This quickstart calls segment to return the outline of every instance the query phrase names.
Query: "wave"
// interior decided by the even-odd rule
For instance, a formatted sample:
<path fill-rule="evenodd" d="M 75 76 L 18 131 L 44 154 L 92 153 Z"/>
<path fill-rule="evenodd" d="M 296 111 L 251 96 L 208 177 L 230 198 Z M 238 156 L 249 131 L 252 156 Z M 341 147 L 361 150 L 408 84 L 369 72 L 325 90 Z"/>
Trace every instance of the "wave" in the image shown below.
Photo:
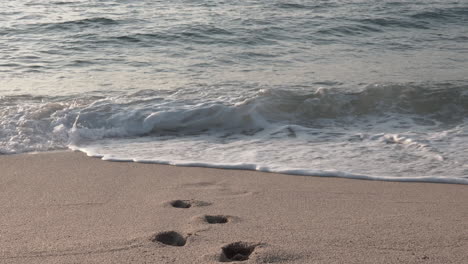
<path fill-rule="evenodd" d="M 426 10 L 413 13 L 410 17 L 415 19 L 427 21 L 436 21 L 453 22 L 462 23 L 468 19 L 468 6 L 457 6 L 459 7 L 437 8 L 430 10 Z"/>
<path fill-rule="evenodd" d="M 357 20 L 359 22 L 365 24 L 370 24 L 375 26 L 384 27 L 396 27 L 404 29 L 410 28 L 421 29 L 427 29 L 429 28 L 426 24 L 419 21 L 415 21 L 408 19 L 407 19 L 400 17 L 387 17 L 383 18 L 365 18 Z"/>
<path fill-rule="evenodd" d="M 347 93 L 340 90 L 321 88 L 310 94 L 299 94 L 286 91 L 276 90 L 272 90 L 265 92 L 265 101 L 262 96 L 253 100 L 262 101 L 261 107 L 268 109 L 269 112 L 275 109 L 281 109 L 282 113 L 290 112 L 308 119 L 325 118 L 335 118 L 366 115 L 379 115 L 393 113 L 423 115 L 442 120 L 447 119 L 452 120 L 466 116 L 468 109 L 468 86 L 451 86 L 453 85 L 426 86 L 409 84 L 405 85 L 391 85 L 372 85 L 367 87 L 361 91 Z"/>
<path fill-rule="evenodd" d="M 105 37 L 91 36 L 85 39 L 87 43 L 108 43 L 117 44 L 121 43 L 125 44 L 150 45 L 187 45 L 187 43 L 193 43 L 205 45 L 227 46 L 232 45 L 242 46 L 243 45 L 256 46 L 271 45 L 277 42 L 273 37 L 272 39 L 268 30 L 259 30 L 255 32 L 236 32 L 208 25 L 190 26 L 182 26 L 162 31 L 156 32 L 134 33 L 134 34 L 114 36 Z"/>
<path fill-rule="evenodd" d="M 182 165 L 248 169 L 295 174 L 387 180 L 420 181 L 463 183 L 459 178 L 449 179 L 439 177 L 443 170 L 451 169 L 454 176 L 463 174 L 464 145 L 463 141 L 466 137 L 466 117 L 468 113 L 468 89 L 467 85 L 443 84 L 384 84 L 368 86 L 358 91 L 318 88 L 311 91 L 268 89 L 258 91 L 254 94 L 222 99 L 215 95 L 205 94 L 199 97 L 194 90 L 161 91 L 148 89 L 134 93 L 115 95 L 111 97 L 83 95 L 79 96 L 40 96 L 24 95 L 0 97 L 0 153 L 5 154 L 71 148 L 110 160 L 127 160 Z M 358 164 L 375 163 L 360 171 Z M 415 178 L 404 176 L 413 173 L 424 176 Z M 392 173 L 382 164 L 396 164 L 388 166 Z"/>
<path fill-rule="evenodd" d="M 58 29 L 65 30 L 69 30 L 76 26 L 83 27 L 95 27 L 104 26 L 115 25 L 119 23 L 117 20 L 109 19 L 111 18 L 101 17 L 94 17 L 96 18 L 91 18 L 81 19 L 69 21 L 55 23 L 43 24 L 42 27 L 44 27 L 50 30 Z"/>
<path fill-rule="evenodd" d="M 189 101 L 185 100 L 160 103 L 159 99 L 150 107 L 141 108 L 135 112 L 133 102 L 121 104 L 105 101 L 91 105 L 77 113 L 74 122 L 75 132 L 79 133 L 79 137 L 93 140 L 111 137 L 117 137 L 192 134 L 198 134 L 213 131 L 246 135 L 253 134 L 268 128 L 275 124 L 291 123 L 306 127 L 315 127 L 332 122 L 336 125 L 349 126 L 353 119 L 369 116 L 376 119 L 385 119 L 395 114 L 406 115 L 419 124 L 429 126 L 441 123 L 453 123 L 462 122 L 468 113 L 468 87 L 460 87 L 429 89 L 419 86 L 378 85 L 366 87 L 363 91 L 351 93 L 344 93 L 338 90 L 319 88 L 313 93 L 300 93 L 283 90 L 261 90 L 255 97 L 236 103 L 213 101 Z M 133 105 L 132 112 L 128 110 L 128 105 Z"/>
<path fill-rule="evenodd" d="M 50 4 L 57 5 L 72 5 L 80 3 L 81 2 L 73 1 L 55 1 L 57 2 L 53 2 Z"/>
<path fill-rule="evenodd" d="M 318 30 L 317 33 L 326 36 L 332 35 L 335 36 L 351 36 L 364 34 L 378 32 L 382 32 L 382 30 L 381 30 L 376 27 L 374 27 L 366 25 L 339 25 L 341 26 L 330 27 Z"/>
<path fill-rule="evenodd" d="M 325 8 L 331 8 L 339 6 L 335 3 L 327 1 L 316 1 L 316 3 L 309 3 L 305 4 L 304 2 L 300 3 L 283 2 L 277 3 L 274 6 L 281 9 L 288 9 L 309 10 L 313 10 Z"/>
<path fill-rule="evenodd" d="M 77 30 L 81 30 L 85 28 L 94 28 L 112 26 L 121 23 L 117 20 L 104 17 L 96 17 L 94 18 L 89 18 L 67 21 L 58 22 L 52 23 L 43 23 L 25 24 L 15 27 L 3 28 L 3 32 L 0 32 L 0 34 L 8 35 L 25 34 L 43 34 L 46 32 L 53 34 L 64 31 L 68 32 L 72 32 Z"/>
<path fill-rule="evenodd" d="M 355 119 L 369 118 L 385 120 L 392 116 L 401 118 L 405 116 L 420 125 L 431 126 L 438 124 L 456 124 L 462 122 L 468 115 L 468 86 L 444 85 L 418 85 L 414 84 L 400 85 L 373 85 L 356 92 L 344 92 L 338 89 L 317 88 L 313 93 L 273 89 L 260 91 L 251 98 L 239 98 L 233 101 L 220 101 L 215 98 L 165 98 L 157 91 L 146 91 L 144 98 L 138 94 L 116 98 L 103 99 L 102 97 L 64 98 L 21 96 L 6 96 L 0 98 L 2 126 L 3 133 L 11 136 L 28 134 L 17 130 L 24 125 L 33 135 L 36 128 L 45 129 L 41 133 L 50 134 L 61 125 L 67 132 L 72 130 L 82 138 L 93 140 L 111 137 L 188 134 L 203 133 L 207 131 L 223 131 L 231 133 L 249 134 L 264 130 L 275 124 L 291 124 L 314 128 L 332 124 L 340 126 L 352 126 Z M 19 120 L 24 123 L 18 127 Z"/>
<path fill-rule="evenodd" d="M 394 14 L 382 14 L 376 17 L 367 17 L 351 19 L 345 19 L 338 25 L 330 27 L 326 24 L 323 24 L 326 28 L 318 30 L 318 33 L 326 35 L 328 34 L 341 37 L 348 36 L 352 36 L 370 33 L 387 32 L 392 29 L 404 30 L 415 29 L 425 30 L 440 26 L 440 22 L 447 23 L 456 23 L 461 24 L 468 19 L 468 7 L 462 5 L 461 7 L 435 8 L 429 10 L 413 11 L 403 8 L 400 13 Z M 292 4 L 284 4 L 289 8 L 300 8 L 300 5 Z"/>

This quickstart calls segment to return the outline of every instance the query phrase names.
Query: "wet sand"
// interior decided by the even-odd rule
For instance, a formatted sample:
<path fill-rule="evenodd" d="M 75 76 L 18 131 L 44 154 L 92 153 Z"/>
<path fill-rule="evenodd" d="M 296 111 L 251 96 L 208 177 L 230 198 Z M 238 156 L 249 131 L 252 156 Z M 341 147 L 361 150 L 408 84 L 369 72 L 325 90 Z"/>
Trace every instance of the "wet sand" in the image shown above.
<path fill-rule="evenodd" d="M 468 263 L 468 186 L 448 184 L 384 182 L 286 175 L 250 171 L 228 170 L 103 161 L 74 152 L 56 152 L 52 153 L 0 156 L 0 263 L 219 263 L 235 261 L 239 263 Z"/>

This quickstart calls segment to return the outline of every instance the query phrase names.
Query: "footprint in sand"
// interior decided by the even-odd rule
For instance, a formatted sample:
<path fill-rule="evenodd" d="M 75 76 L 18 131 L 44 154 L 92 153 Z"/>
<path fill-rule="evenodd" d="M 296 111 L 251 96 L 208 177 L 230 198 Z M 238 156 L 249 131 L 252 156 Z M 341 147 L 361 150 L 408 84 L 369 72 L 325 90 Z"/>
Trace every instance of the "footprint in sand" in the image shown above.
<path fill-rule="evenodd" d="M 167 232 L 162 232 L 158 233 L 151 238 L 151 242 L 156 242 L 171 246 L 176 246 L 180 247 L 185 245 L 187 240 L 183 235 L 177 232 L 173 231 L 165 231 Z"/>
<path fill-rule="evenodd" d="M 190 208 L 192 205 L 189 200 L 173 200 L 175 201 L 171 201 L 170 204 L 171 205 L 176 208 Z"/>
<path fill-rule="evenodd" d="M 222 247 L 222 251 L 219 257 L 219 262 L 229 262 L 246 261 L 254 251 L 259 244 L 244 242 L 240 241 L 229 244 Z M 156 234 L 151 239 L 152 242 L 161 243 L 165 245 L 182 247 L 186 245 L 187 237 L 191 235 L 186 236 L 174 231 L 167 231 Z M 201 222 L 211 224 L 225 224 L 237 219 L 237 217 L 222 215 L 203 215 L 194 218 L 196 222 Z M 196 206 L 206 206 L 211 205 L 211 203 L 194 200 L 173 200 L 164 203 L 167 205 L 177 208 L 187 209 Z"/>
<path fill-rule="evenodd" d="M 194 200 L 174 200 L 163 203 L 165 204 L 172 207 L 177 208 L 188 209 L 186 208 L 196 207 L 207 206 L 211 205 L 211 203 L 202 201 Z"/>
<path fill-rule="evenodd" d="M 240 242 L 235 242 L 224 246 L 222 247 L 222 251 L 220 256 L 219 259 L 220 262 L 227 262 L 244 261 L 248 260 L 250 256 L 254 251 L 258 244 L 239 241 Z"/>
<path fill-rule="evenodd" d="M 222 215 L 206 215 L 203 217 L 206 222 L 210 224 L 224 224 L 228 222 L 229 220 L 230 219 L 226 216 Z"/>
<path fill-rule="evenodd" d="M 197 225 L 214 224 L 218 224 L 235 223 L 240 221 L 240 218 L 238 217 L 227 215 L 200 215 L 192 218 L 192 223 Z"/>

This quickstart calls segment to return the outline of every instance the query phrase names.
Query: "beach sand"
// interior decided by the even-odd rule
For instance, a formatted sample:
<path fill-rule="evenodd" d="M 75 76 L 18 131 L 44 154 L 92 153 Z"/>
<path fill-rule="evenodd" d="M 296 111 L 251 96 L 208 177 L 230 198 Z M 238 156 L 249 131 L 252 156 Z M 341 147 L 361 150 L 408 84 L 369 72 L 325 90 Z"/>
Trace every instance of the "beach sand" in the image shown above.
<path fill-rule="evenodd" d="M 49 153 L 0 156 L 0 263 L 219 263 L 242 259 L 238 263 L 468 263 L 468 186 L 447 184 L 384 182 L 286 175 L 250 171 L 228 170 L 104 161 L 74 152 Z"/>

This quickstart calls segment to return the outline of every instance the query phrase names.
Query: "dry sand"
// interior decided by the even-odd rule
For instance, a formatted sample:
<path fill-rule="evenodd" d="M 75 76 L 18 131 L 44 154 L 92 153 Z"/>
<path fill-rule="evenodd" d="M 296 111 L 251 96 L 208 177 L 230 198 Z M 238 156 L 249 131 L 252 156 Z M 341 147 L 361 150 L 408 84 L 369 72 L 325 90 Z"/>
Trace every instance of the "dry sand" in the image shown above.
<path fill-rule="evenodd" d="M 246 171 L 179 167 L 160 165 L 101 161 L 73 151 L 41 154 L 0 156 L 0 263 L 218 263 L 232 259 L 248 259 L 239 263 L 468 263 L 468 186 L 444 184 L 384 182 L 296 176 Z M 176 208 L 170 203 L 177 200 L 174 205 L 190 208 Z"/>

